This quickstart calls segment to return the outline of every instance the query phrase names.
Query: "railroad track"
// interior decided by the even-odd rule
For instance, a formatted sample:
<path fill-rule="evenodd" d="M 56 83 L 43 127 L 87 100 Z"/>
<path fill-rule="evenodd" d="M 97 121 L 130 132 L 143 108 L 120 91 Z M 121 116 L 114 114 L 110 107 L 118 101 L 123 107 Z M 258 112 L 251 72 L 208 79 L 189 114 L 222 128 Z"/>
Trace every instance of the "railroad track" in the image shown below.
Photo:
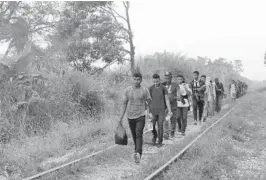
<path fill-rule="evenodd" d="M 189 148 L 191 148 L 197 141 L 198 140 L 205 134 L 209 131 L 218 123 L 230 113 L 232 109 L 231 108 L 228 112 L 216 121 L 210 126 L 200 134 L 191 142 L 185 147 L 180 151 L 172 158 L 170 160 L 160 167 L 147 177 L 143 180 L 152 180 L 154 179 L 167 170 L 170 166 L 172 164 L 175 162 L 185 154 Z"/>
<path fill-rule="evenodd" d="M 105 149 L 98 151 L 88 155 L 69 162 L 56 167 L 50 169 L 32 176 L 22 179 L 25 180 L 33 180 L 35 179 L 44 177 L 52 173 L 56 173 L 55 172 L 67 167 L 71 166 L 80 162 L 87 160 L 103 153 L 118 146 L 119 145 L 114 144 Z M 149 180 L 154 178 L 156 177 L 169 167 L 169 165 L 170 165 L 183 155 L 196 141 L 207 132 L 216 124 L 226 116 L 230 111 L 229 110 L 226 114 L 214 123 L 198 136 L 188 145 L 183 149 L 174 157 L 153 173 L 144 180 Z M 146 134 L 152 130 L 153 129 L 149 129 L 145 131 L 144 134 Z M 190 111 L 189 115 L 193 114 Z"/>
<path fill-rule="evenodd" d="M 190 148 L 204 135 L 209 131 L 217 124 L 223 119 L 231 112 L 233 108 L 231 108 L 220 118 L 213 123 L 206 129 L 201 133 L 192 141 L 180 151 L 173 157 L 168 161 L 144 179 L 145 180 L 152 180 L 159 176 L 160 175 L 164 172 L 167 171 L 169 167 L 184 155 L 189 149 Z"/>
<path fill-rule="evenodd" d="M 25 180 L 32 180 L 43 177 L 51 173 L 55 172 L 59 170 L 67 167 L 80 162 L 82 161 L 89 160 L 87 159 L 92 158 L 98 155 L 99 155 L 104 152 L 113 148 L 117 147 L 118 145 L 115 144 L 110 146 L 105 149 L 98 151 L 83 157 L 77 159 L 61 165 L 50 169 L 45 171 L 29 177 L 22 179 Z M 144 131 L 144 134 L 148 134 L 147 133 L 152 131 L 152 129 L 147 129 L 149 130 Z M 191 112 L 187 115 L 191 115 L 192 114 Z M 133 137 L 128 138 L 130 139 Z"/>

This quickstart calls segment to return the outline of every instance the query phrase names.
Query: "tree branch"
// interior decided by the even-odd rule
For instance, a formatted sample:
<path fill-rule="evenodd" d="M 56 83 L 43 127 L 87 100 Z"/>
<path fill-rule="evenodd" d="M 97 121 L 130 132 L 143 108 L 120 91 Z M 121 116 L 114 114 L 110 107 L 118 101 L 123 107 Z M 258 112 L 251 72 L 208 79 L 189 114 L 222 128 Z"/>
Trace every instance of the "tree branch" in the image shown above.
<path fill-rule="evenodd" d="M 53 25 L 48 25 L 46 26 L 40 27 L 35 29 L 31 31 L 33 33 L 47 28 L 51 28 L 55 26 Z"/>
<path fill-rule="evenodd" d="M 123 48 L 121 48 L 118 50 L 123 51 L 129 54 L 132 53 L 130 51 Z"/>
<path fill-rule="evenodd" d="M 107 7 L 107 8 L 117 15 L 117 16 L 126 21 L 128 20 L 117 12 L 117 11 L 110 7 Z"/>
<path fill-rule="evenodd" d="M 127 38 L 123 37 L 116 37 L 116 39 L 118 39 L 126 41 L 128 44 L 130 42 Z"/>
<path fill-rule="evenodd" d="M 4 1 L 2 1 L 0 5 L 0 9 L 2 13 L 3 4 L 4 6 Z"/>

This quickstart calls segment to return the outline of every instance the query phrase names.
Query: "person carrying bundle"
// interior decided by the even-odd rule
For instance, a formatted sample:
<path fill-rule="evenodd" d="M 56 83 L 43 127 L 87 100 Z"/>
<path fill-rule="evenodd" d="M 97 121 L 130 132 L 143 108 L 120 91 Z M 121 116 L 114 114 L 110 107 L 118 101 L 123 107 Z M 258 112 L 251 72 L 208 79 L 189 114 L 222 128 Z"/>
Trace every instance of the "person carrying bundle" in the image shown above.
<path fill-rule="evenodd" d="M 192 91 L 191 89 L 190 89 L 188 84 L 184 83 L 185 79 L 182 74 L 181 76 L 181 74 L 177 76 L 178 86 L 179 84 L 179 89 L 177 92 L 177 112 L 178 116 L 177 119 L 179 128 L 182 136 L 185 136 L 185 133 L 187 125 L 187 120 L 188 110 L 190 105 L 188 99 L 190 95 L 191 97 Z"/>
<path fill-rule="evenodd" d="M 135 150 L 134 159 L 136 163 L 139 163 L 142 156 L 143 138 L 143 131 L 145 124 L 145 118 L 146 102 L 149 106 L 151 102 L 151 97 L 149 92 L 148 89 L 141 86 L 142 79 L 142 75 L 139 73 L 134 73 L 133 76 L 133 85 L 126 88 L 123 96 L 123 103 L 121 112 L 121 116 L 119 121 L 119 125 L 122 126 L 124 116 L 126 111 L 127 111 L 127 116 L 129 125 L 132 135 L 135 147 Z"/>

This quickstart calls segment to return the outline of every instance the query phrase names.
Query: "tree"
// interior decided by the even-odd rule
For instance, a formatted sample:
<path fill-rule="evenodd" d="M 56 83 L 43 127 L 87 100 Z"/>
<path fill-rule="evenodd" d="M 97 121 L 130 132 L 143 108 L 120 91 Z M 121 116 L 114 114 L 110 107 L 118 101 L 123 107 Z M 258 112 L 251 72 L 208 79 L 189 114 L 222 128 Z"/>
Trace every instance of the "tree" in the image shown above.
<path fill-rule="evenodd" d="M 235 60 L 234 62 L 234 66 L 235 70 L 239 73 L 243 72 L 243 65 L 241 60 Z"/>
<path fill-rule="evenodd" d="M 112 3 L 108 2 L 87 2 L 85 1 L 81 2 L 64 2 L 64 9 L 61 13 L 61 19 L 57 26 L 57 33 L 53 36 L 51 36 L 52 45 L 54 49 L 58 50 L 59 49 L 64 52 L 65 52 L 67 61 L 72 65 L 78 70 L 83 71 L 91 71 L 91 64 L 99 60 L 107 63 L 112 63 L 113 61 L 117 61 L 122 62 L 127 52 L 123 47 L 124 40 L 119 38 L 121 29 L 121 24 L 117 22 L 113 21 L 112 17 L 104 9 L 103 11 L 104 7 Z"/>
<path fill-rule="evenodd" d="M 32 41 L 33 37 L 38 35 L 41 37 L 45 38 L 49 29 L 53 28 L 55 24 L 57 16 L 57 10 L 53 7 L 57 7 L 55 2 L 20 2 L 22 1 L 4 2 L 4 1 L 0 3 L 0 42 L 5 42 L 9 44 L 4 56 L 3 59 L 7 58 L 9 54 L 13 55 L 19 53 L 23 50 L 25 45 L 28 41 Z"/>
<path fill-rule="evenodd" d="M 130 15 L 129 16 L 130 2 L 128 1 L 123 1 L 123 5 L 125 9 L 125 16 L 122 15 L 117 12 L 112 4 L 110 4 L 102 9 L 110 15 L 112 16 L 115 21 L 116 22 L 120 24 L 121 21 L 122 23 L 122 24 L 126 23 L 126 27 L 122 26 L 120 27 L 121 29 L 121 33 L 119 37 L 119 38 L 124 40 L 125 42 L 129 44 L 129 50 L 122 48 L 124 49 L 120 49 L 130 55 L 130 60 L 129 58 L 131 70 L 132 74 L 135 70 L 135 48 L 133 40 L 133 34 L 131 26 Z"/>

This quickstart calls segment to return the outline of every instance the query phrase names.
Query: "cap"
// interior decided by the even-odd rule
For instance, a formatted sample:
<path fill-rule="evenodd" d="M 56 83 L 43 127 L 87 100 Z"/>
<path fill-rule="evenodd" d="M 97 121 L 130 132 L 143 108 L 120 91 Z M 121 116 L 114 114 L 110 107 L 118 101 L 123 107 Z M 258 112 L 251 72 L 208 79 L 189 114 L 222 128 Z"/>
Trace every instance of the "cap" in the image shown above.
<path fill-rule="evenodd" d="M 172 76 L 171 72 L 165 72 L 164 76 L 167 76 L 172 77 Z"/>

